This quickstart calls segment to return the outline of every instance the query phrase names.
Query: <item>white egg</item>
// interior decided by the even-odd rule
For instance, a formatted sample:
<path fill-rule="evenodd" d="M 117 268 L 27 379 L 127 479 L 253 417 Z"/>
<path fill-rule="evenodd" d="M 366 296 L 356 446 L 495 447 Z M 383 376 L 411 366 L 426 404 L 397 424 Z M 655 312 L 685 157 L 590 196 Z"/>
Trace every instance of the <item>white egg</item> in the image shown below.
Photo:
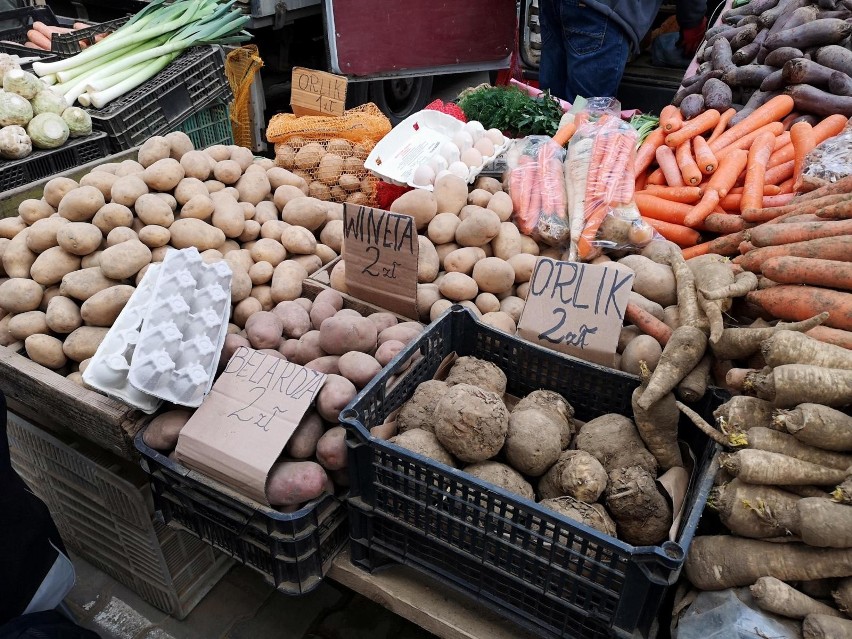
<path fill-rule="evenodd" d="M 474 142 L 481 138 L 485 133 L 483 125 L 477 121 L 473 120 L 466 123 L 463 130 L 470 134 Z"/>
<path fill-rule="evenodd" d="M 444 170 L 448 168 L 449 163 L 446 158 L 441 155 L 436 155 L 429 161 L 429 165 L 433 170 L 437 174 Z"/>
<path fill-rule="evenodd" d="M 501 131 L 495 128 L 490 128 L 486 133 L 486 135 L 490 141 L 496 146 L 494 147 L 504 145 L 505 139 Z"/>
<path fill-rule="evenodd" d="M 483 157 L 490 157 L 494 155 L 495 150 L 495 146 L 488 137 L 484 137 L 478 140 L 474 146 L 474 149 L 480 152 Z"/>
<path fill-rule="evenodd" d="M 448 169 L 449 173 L 457 176 L 465 180 L 467 180 L 469 176 L 470 170 L 468 165 L 461 161 L 457 161 L 450 164 Z"/>
<path fill-rule="evenodd" d="M 478 167 L 482 165 L 483 155 L 480 151 L 475 148 L 471 148 L 461 154 L 461 162 L 470 167 Z"/>
<path fill-rule="evenodd" d="M 453 144 L 458 147 L 460 154 L 473 147 L 473 138 L 469 132 L 462 130 L 455 134 L 452 139 Z"/>
<path fill-rule="evenodd" d="M 435 172 L 432 167 L 427 164 L 423 164 L 416 169 L 413 175 L 412 182 L 418 186 L 428 186 L 432 184 L 435 178 Z"/>
<path fill-rule="evenodd" d="M 460 152 L 458 146 L 452 142 L 446 142 L 441 144 L 439 151 L 440 156 L 444 158 L 447 161 L 448 165 L 460 159 Z"/>

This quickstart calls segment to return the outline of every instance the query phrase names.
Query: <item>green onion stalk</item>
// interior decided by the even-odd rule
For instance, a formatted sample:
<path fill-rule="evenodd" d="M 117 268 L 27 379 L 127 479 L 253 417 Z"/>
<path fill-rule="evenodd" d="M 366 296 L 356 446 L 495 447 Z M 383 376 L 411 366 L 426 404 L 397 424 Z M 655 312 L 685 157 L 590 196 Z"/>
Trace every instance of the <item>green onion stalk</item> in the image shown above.
<path fill-rule="evenodd" d="M 53 62 L 35 62 L 32 69 L 36 74 L 53 82 L 53 90 L 63 95 L 68 103 L 101 108 L 144 83 L 164 69 L 184 51 L 195 46 L 215 44 L 236 44 L 247 41 L 251 36 L 242 29 L 250 19 L 232 7 L 236 0 L 221 3 L 217 0 L 181 0 L 165 6 L 165 0 L 153 0 L 150 4 L 108 37 L 70 58 Z"/>
<path fill-rule="evenodd" d="M 649 114 L 639 114 L 633 116 L 628 123 L 638 132 L 637 148 L 641 145 L 651 132 L 659 126 L 659 117 Z"/>

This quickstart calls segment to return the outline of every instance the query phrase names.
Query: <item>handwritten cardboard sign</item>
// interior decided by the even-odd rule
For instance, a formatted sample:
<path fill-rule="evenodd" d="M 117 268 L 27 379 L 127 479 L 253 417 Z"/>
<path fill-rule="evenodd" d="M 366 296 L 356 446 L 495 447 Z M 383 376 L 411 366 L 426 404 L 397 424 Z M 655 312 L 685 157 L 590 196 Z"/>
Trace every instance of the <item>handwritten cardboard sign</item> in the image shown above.
<path fill-rule="evenodd" d="M 265 490 L 268 473 L 324 383 L 326 375 L 246 347 L 239 347 L 209 394 L 181 431 L 176 449 L 177 458 L 187 466 L 211 476 L 262 503 L 268 503 Z"/>
<path fill-rule="evenodd" d="M 345 279 L 348 292 L 355 297 L 402 315 L 416 319 L 418 315 L 416 300 L 419 245 L 416 228 L 412 216 L 346 203 L 344 207 L 344 234 L 343 257 L 346 266 Z"/>
<path fill-rule="evenodd" d="M 294 67 L 292 72 L 291 105 L 294 114 L 298 116 L 308 115 L 321 116 L 342 116 L 345 109 L 346 94 L 348 81 L 345 77 L 325 72 L 298 67 Z"/>
<path fill-rule="evenodd" d="M 596 265 L 539 258 L 531 279 L 529 293 L 518 327 L 518 335 L 527 340 L 570 355 L 611 367 L 634 276 L 633 273 L 610 265 Z"/>

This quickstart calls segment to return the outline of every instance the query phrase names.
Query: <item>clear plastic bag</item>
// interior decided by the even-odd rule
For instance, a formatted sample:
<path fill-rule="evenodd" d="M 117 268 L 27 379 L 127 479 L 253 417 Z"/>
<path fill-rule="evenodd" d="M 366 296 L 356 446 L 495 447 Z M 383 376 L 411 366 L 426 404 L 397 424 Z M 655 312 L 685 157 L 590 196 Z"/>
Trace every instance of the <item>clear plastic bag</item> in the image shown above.
<path fill-rule="evenodd" d="M 513 202 L 514 220 L 521 232 L 553 247 L 566 248 L 569 242 L 569 227 L 566 208 L 566 196 L 563 167 L 565 151 L 548 136 L 529 136 L 516 143 L 510 163 L 509 184 Z"/>
<path fill-rule="evenodd" d="M 586 112 L 576 116 L 584 120 L 571 139 L 564 169 L 568 195 L 568 212 L 571 230 L 569 259 L 587 261 L 597 257 L 605 250 L 641 248 L 654 238 L 654 229 L 643 220 L 633 200 L 635 182 L 632 169 L 638 136 L 636 130 L 620 118 L 620 105 L 616 100 L 608 98 L 593 98 L 586 106 Z"/>
<path fill-rule="evenodd" d="M 805 157 L 802 173 L 802 184 L 803 190 L 812 190 L 829 183 L 832 183 L 852 174 L 852 119 L 840 134 L 825 141 L 818 145 Z"/>
<path fill-rule="evenodd" d="M 785 619 L 759 609 L 754 602 L 747 587 L 711 592 L 700 592 L 691 605 L 677 621 L 677 625 L 672 634 L 673 639 L 764 639 L 768 637 L 775 639 L 797 639 L 801 636 L 797 622 L 789 619 Z"/>

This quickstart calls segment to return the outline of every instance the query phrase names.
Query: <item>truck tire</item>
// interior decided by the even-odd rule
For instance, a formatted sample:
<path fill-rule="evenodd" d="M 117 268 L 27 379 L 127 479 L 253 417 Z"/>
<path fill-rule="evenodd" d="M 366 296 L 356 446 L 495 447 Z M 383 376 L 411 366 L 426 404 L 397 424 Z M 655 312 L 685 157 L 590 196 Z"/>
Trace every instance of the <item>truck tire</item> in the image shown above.
<path fill-rule="evenodd" d="M 373 102 L 390 120 L 394 126 L 412 114 L 420 110 L 430 102 L 433 82 L 433 76 L 418 76 L 420 77 L 398 78 L 365 82 L 351 82 L 347 90 L 347 107 L 355 106 L 368 102 Z"/>

